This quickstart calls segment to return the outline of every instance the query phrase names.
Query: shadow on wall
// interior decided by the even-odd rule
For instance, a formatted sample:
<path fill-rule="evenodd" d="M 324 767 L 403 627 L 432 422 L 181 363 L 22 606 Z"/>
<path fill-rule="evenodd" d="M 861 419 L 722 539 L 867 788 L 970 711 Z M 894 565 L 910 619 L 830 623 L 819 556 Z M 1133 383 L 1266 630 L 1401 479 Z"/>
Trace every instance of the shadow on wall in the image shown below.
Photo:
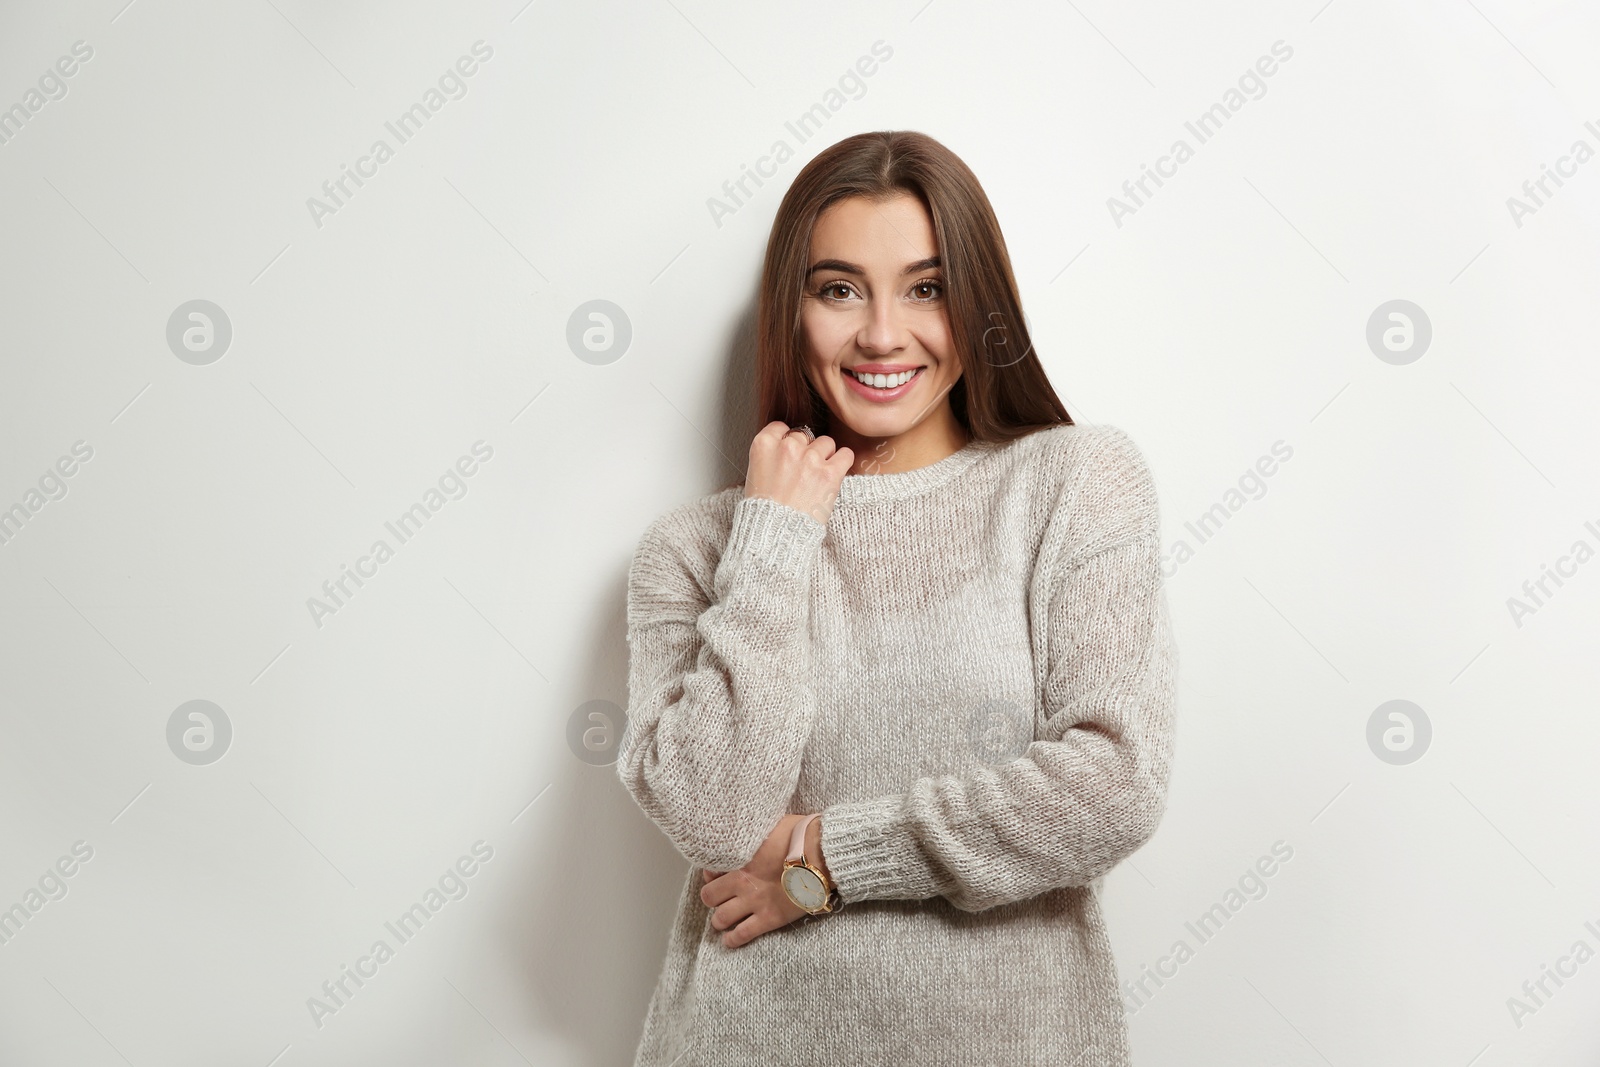
<path fill-rule="evenodd" d="M 614 762 L 594 766 L 568 754 L 567 721 L 572 709 L 597 696 L 627 706 L 626 575 L 629 558 L 616 561 L 597 631 L 578 644 L 589 652 L 575 689 L 529 708 L 544 721 L 546 742 L 561 749 L 560 769 L 541 800 L 520 816 L 506 837 L 508 867 L 501 872 L 518 904 L 497 915 L 490 926 L 503 948 L 510 981 L 484 1009 L 494 1018 L 531 1004 L 531 1025 L 563 1045 L 569 1063 L 608 1067 L 632 1062 L 689 868 L 667 838 L 644 816 L 618 780 Z M 707 459 L 703 471 L 682 478 L 682 504 L 742 480 L 751 438 L 758 429 L 754 395 L 756 308 L 753 298 L 730 332 L 724 351 L 719 425 L 698 427 L 722 452 Z M 694 455 L 683 456 L 684 466 L 701 463 Z"/>
<path fill-rule="evenodd" d="M 738 466 L 732 469 L 727 462 L 720 463 L 714 483 L 706 491 L 712 491 L 743 480 L 752 439 L 763 423 L 758 422 L 756 389 L 757 311 L 754 293 L 734 326 L 727 347 L 724 368 L 720 425 L 707 429 L 727 459 Z"/>

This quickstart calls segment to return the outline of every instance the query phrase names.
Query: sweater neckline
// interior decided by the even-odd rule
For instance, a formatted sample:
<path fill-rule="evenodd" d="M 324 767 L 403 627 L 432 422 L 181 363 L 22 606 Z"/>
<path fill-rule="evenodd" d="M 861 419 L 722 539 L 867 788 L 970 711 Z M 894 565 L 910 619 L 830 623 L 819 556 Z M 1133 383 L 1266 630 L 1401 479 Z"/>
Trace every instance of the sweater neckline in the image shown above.
<path fill-rule="evenodd" d="M 955 452 L 930 464 L 904 471 L 873 474 L 851 474 L 843 477 L 837 497 L 837 504 L 903 499 L 928 491 L 946 483 L 970 467 L 989 449 L 990 444 L 974 438 Z"/>

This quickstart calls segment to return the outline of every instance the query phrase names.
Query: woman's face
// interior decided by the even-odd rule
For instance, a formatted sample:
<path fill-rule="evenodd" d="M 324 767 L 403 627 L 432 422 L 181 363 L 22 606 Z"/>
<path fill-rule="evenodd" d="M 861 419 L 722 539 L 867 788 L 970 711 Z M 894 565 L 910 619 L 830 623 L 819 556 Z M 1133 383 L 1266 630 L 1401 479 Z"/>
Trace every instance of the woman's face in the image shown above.
<path fill-rule="evenodd" d="M 812 234 L 809 267 L 799 311 L 808 378 L 834 415 L 836 432 L 847 427 L 861 438 L 891 438 L 904 434 L 940 408 L 961 374 L 952 340 L 932 220 L 918 198 L 904 193 L 880 202 L 853 196 L 830 205 L 818 218 Z M 873 374 L 872 384 L 862 383 L 857 374 Z"/>

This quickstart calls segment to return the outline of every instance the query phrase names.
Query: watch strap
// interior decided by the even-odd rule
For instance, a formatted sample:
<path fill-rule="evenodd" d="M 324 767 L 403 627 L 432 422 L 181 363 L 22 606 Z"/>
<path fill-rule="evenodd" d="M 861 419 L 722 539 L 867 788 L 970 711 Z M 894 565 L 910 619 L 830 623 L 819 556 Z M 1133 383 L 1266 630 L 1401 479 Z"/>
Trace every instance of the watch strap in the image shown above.
<path fill-rule="evenodd" d="M 789 851 L 785 861 L 790 864 L 803 864 L 809 866 L 804 855 L 805 835 L 811 822 L 820 817 L 820 813 L 813 813 L 797 821 L 792 830 Z"/>

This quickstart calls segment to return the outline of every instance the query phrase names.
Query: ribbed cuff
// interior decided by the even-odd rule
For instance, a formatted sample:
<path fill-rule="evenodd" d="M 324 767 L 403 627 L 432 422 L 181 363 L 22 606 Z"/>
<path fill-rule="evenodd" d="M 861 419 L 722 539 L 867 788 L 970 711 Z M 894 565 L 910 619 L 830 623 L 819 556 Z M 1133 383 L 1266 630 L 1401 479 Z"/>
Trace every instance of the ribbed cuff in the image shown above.
<path fill-rule="evenodd" d="M 806 573 L 826 533 L 825 524 L 798 509 L 768 498 L 744 497 L 736 504 L 729 537 L 723 559 L 753 557 L 782 573 L 798 578 Z"/>
<path fill-rule="evenodd" d="M 904 796 L 892 795 L 871 800 L 833 805 L 823 809 L 821 840 L 823 857 L 830 877 L 845 902 L 870 899 L 919 899 L 928 895 L 914 890 L 895 854 L 890 835 L 898 821 L 904 802 Z"/>

